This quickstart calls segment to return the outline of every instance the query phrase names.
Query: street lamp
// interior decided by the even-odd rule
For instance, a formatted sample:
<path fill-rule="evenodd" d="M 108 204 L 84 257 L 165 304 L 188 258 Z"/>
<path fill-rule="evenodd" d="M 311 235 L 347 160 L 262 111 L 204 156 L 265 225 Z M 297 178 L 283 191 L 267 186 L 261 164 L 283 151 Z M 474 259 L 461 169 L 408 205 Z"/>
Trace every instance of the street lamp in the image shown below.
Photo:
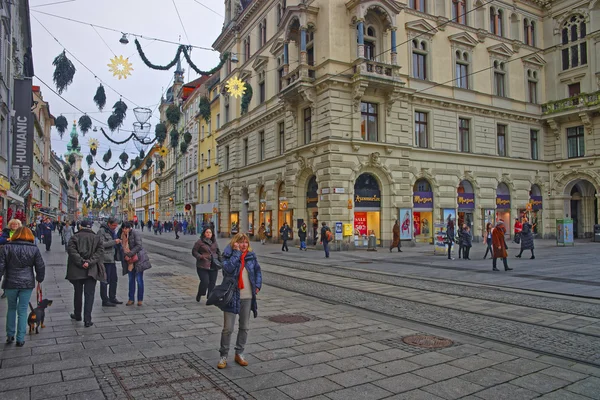
<path fill-rule="evenodd" d="M 122 36 L 119 41 L 121 44 L 126 45 L 130 42 L 129 41 L 126 34 L 124 33 L 123 32 Z"/>

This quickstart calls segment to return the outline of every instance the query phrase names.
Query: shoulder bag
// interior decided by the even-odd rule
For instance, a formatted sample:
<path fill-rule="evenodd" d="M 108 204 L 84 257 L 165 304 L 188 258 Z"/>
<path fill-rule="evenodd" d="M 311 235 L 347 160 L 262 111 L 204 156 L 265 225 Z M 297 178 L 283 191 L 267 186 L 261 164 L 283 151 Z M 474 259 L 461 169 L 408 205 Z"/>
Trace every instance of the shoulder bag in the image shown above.
<path fill-rule="evenodd" d="M 237 276 L 239 272 L 237 268 L 235 274 L 229 275 L 224 276 L 223 281 L 212 290 L 206 301 L 206 305 L 214 305 L 220 308 L 224 307 L 231 303 L 235 291 L 238 284 L 238 280 Z"/>
<path fill-rule="evenodd" d="M 211 252 L 211 269 L 217 270 L 221 270 L 222 268 L 222 264 L 221 260 L 213 254 Z"/>

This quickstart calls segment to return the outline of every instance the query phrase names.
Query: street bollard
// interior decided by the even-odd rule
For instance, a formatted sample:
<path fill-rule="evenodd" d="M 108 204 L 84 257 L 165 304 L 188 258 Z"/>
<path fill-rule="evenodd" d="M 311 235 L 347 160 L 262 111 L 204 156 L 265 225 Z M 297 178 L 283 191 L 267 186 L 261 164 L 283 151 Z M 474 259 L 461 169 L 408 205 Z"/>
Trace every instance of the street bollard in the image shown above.
<path fill-rule="evenodd" d="M 376 237 L 373 231 L 372 231 L 368 238 L 368 251 L 377 251 L 376 247 L 377 243 Z"/>

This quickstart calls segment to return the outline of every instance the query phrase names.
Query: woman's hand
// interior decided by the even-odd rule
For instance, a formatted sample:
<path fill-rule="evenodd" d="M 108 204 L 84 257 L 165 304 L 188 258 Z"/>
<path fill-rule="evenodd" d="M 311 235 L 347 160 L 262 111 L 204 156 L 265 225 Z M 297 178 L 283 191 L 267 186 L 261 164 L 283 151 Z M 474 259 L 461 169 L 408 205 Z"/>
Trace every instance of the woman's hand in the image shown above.
<path fill-rule="evenodd" d="M 258 294 L 260 290 L 259 288 L 256 288 L 256 294 Z"/>
<path fill-rule="evenodd" d="M 234 250 L 238 250 L 238 251 L 240 250 L 239 243 L 235 243 L 232 245 L 232 249 Z"/>

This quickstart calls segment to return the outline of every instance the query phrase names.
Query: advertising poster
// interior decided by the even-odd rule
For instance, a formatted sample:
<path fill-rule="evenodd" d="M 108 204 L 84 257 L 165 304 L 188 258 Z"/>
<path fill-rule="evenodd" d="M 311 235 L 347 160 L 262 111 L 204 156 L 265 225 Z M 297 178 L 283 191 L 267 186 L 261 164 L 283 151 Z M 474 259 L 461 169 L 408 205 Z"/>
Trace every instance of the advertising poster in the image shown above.
<path fill-rule="evenodd" d="M 453 209 L 443 209 L 443 220 L 444 224 L 447 224 L 450 218 L 455 224 L 456 222 L 456 211 Z"/>
<path fill-rule="evenodd" d="M 342 222 L 336 222 L 335 225 L 335 240 L 339 241 L 343 239 L 343 226 Z"/>
<path fill-rule="evenodd" d="M 400 240 L 411 240 L 413 237 L 412 232 L 413 228 L 412 215 L 412 210 L 407 208 L 399 210 L 400 232 Z"/>
<path fill-rule="evenodd" d="M 557 245 L 568 246 L 574 246 L 573 225 L 573 219 L 557 219 L 556 229 Z"/>
<path fill-rule="evenodd" d="M 434 225 L 434 255 L 443 255 L 447 254 L 446 246 L 445 242 L 446 232 L 445 233 L 446 227 L 445 223 L 437 222 Z"/>
<path fill-rule="evenodd" d="M 355 235 L 363 236 L 367 235 L 367 212 L 355 212 L 354 215 L 354 225 Z"/>

